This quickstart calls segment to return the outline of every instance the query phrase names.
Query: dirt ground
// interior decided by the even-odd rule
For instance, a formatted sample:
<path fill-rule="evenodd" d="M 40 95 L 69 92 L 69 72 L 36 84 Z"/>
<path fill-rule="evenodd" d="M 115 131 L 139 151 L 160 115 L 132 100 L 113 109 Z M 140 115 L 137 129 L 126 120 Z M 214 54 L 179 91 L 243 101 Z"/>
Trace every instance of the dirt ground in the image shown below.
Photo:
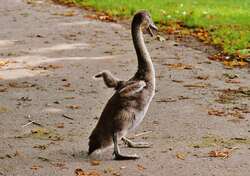
<path fill-rule="evenodd" d="M 0 97 L 0 175 L 12 176 L 66 176 L 75 175 L 75 170 L 79 168 L 89 172 L 95 171 L 96 175 L 151 176 L 248 176 L 250 172 L 250 85 L 249 68 L 241 69 L 227 69 L 220 63 L 209 60 L 200 43 L 193 41 L 188 45 L 169 39 L 163 42 L 145 36 L 156 69 L 157 79 L 157 93 L 142 124 L 130 137 L 136 141 L 145 141 L 153 144 L 152 148 L 144 149 L 130 149 L 121 143 L 121 150 L 125 153 L 137 153 L 142 158 L 135 161 L 112 161 L 112 148 L 89 159 L 86 155 L 89 134 L 95 125 L 105 103 L 114 91 L 106 88 L 102 80 L 94 80 L 92 76 L 102 70 L 107 69 L 114 73 L 117 77 L 126 79 L 133 75 L 137 66 L 136 56 L 132 44 L 130 32 L 128 25 L 102 22 L 84 17 L 88 12 L 74 8 L 63 7 L 44 0 L 38 1 L 0 0 Z"/>

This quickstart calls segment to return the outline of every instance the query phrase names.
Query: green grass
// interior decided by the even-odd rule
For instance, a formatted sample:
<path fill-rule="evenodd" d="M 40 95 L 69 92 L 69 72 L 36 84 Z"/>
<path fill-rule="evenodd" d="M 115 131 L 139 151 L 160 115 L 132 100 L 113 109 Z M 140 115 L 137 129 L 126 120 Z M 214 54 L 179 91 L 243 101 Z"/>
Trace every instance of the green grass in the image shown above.
<path fill-rule="evenodd" d="M 196 27 L 202 27 L 208 31 L 212 38 L 212 43 L 220 45 L 223 48 L 224 52 L 230 54 L 239 52 L 245 54 L 250 52 L 250 0 L 72 0 L 77 3 L 86 6 L 91 6 L 98 10 L 106 12 L 111 15 L 130 17 L 139 9 L 147 9 L 151 14 L 156 23 L 167 23 L 170 21 L 182 21 L 186 26 L 191 28 Z"/>

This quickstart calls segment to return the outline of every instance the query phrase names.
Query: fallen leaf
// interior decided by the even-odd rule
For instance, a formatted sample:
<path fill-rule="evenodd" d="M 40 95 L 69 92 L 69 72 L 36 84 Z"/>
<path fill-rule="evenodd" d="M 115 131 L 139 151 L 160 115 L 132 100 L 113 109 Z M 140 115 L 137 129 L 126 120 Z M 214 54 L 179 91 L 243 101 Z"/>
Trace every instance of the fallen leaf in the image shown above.
<path fill-rule="evenodd" d="M 230 138 L 233 140 L 246 141 L 247 139 L 248 138 L 236 137 L 234 138 Z"/>
<path fill-rule="evenodd" d="M 115 170 L 111 167 L 107 167 L 109 168 L 104 169 L 104 173 L 111 173 Z"/>
<path fill-rule="evenodd" d="M 101 161 L 99 160 L 91 160 L 90 162 L 92 166 L 95 166 L 100 165 Z"/>
<path fill-rule="evenodd" d="M 191 34 L 197 38 L 202 41 L 210 41 L 210 39 L 208 31 L 207 31 L 202 28 L 196 28 Z"/>
<path fill-rule="evenodd" d="M 166 64 L 169 68 L 178 69 L 190 69 L 194 68 L 190 65 L 179 63 L 175 64 Z"/>
<path fill-rule="evenodd" d="M 29 4 L 35 5 L 36 4 L 36 0 L 26 0 L 26 3 Z"/>
<path fill-rule="evenodd" d="M 225 73 L 222 75 L 230 79 L 239 78 L 239 75 L 231 73 Z"/>
<path fill-rule="evenodd" d="M 176 158 L 183 160 L 185 160 L 185 156 L 186 158 L 185 154 L 179 153 L 177 153 L 176 156 Z"/>
<path fill-rule="evenodd" d="M 56 69 L 63 68 L 63 66 L 61 65 L 51 64 L 47 64 L 49 65 L 41 65 L 34 67 L 30 68 L 31 70 L 44 69 L 42 70 Z"/>
<path fill-rule="evenodd" d="M 157 35 L 156 38 L 158 41 L 162 42 L 166 40 L 165 38 L 159 35 Z"/>
<path fill-rule="evenodd" d="M 15 52 L 9 52 L 7 55 L 7 56 L 15 56 L 18 55 Z M 25 13 L 23 14 L 25 17 L 26 15 L 29 16 L 29 14 Z M 22 15 L 22 14 L 21 15 Z"/>
<path fill-rule="evenodd" d="M 43 140 L 47 140 L 58 141 L 63 140 L 63 137 L 59 134 L 57 133 L 53 130 L 47 130 L 49 129 L 38 127 L 40 128 L 35 128 L 30 131 L 30 133 L 26 133 L 22 135 L 16 136 L 14 137 L 19 138 L 26 138 L 31 137 L 37 139 Z"/>
<path fill-rule="evenodd" d="M 58 128 L 64 128 L 64 123 L 59 123 L 55 126 Z"/>
<path fill-rule="evenodd" d="M 10 87 L 15 88 L 25 88 L 38 86 L 35 84 L 33 84 L 26 81 L 22 82 L 18 83 L 20 82 L 13 82 L 15 81 L 9 83 L 9 85 Z"/>
<path fill-rule="evenodd" d="M 199 75 L 201 76 L 197 76 L 196 79 L 202 80 L 206 80 L 210 77 L 206 75 Z"/>
<path fill-rule="evenodd" d="M 60 4 L 65 5 L 69 7 L 75 7 L 75 1 L 69 0 L 51 0 L 53 1 Z"/>
<path fill-rule="evenodd" d="M 67 84 L 62 85 L 65 87 L 70 87 L 71 85 L 71 83 L 67 83 Z"/>
<path fill-rule="evenodd" d="M 220 151 L 216 150 L 218 151 L 211 151 L 208 153 L 209 157 L 219 157 L 228 158 L 230 153 L 228 150 Z"/>
<path fill-rule="evenodd" d="M 183 86 L 185 87 L 194 88 L 205 88 L 211 85 L 208 83 L 204 83 L 200 82 L 202 83 L 187 84 Z"/>
<path fill-rule="evenodd" d="M 248 65 L 248 63 L 244 61 L 239 61 L 241 60 L 237 61 L 239 60 L 233 60 L 229 61 L 223 61 L 223 63 L 226 67 L 230 68 L 235 67 L 243 67 Z"/>
<path fill-rule="evenodd" d="M 64 16 L 69 17 L 77 15 L 77 13 L 75 11 L 71 10 L 69 11 L 68 11 L 61 13 L 56 12 L 52 14 L 55 15 Z"/>
<path fill-rule="evenodd" d="M 171 81 L 174 82 L 179 83 L 183 83 L 185 81 L 181 80 L 172 79 Z"/>
<path fill-rule="evenodd" d="M 3 60 L 5 61 L 1 60 L 0 61 L 0 68 L 8 64 L 10 62 L 7 60 Z"/>
<path fill-rule="evenodd" d="M 220 53 L 207 57 L 211 60 L 219 61 L 223 61 L 227 59 L 225 58 L 228 57 L 222 54 L 224 53 Z"/>
<path fill-rule="evenodd" d="M 67 169 L 66 164 L 61 162 L 52 162 L 51 164 L 56 167 L 62 169 Z"/>
<path fill-rule="evenodd" d="M 138 170 L 142 171 L 146 169 L 143 165 L 137 164 L 137 166 Z"/>
<path fill-rule="evenodd" d="M 38 159 L 42 161 L 49 162 L 50 160 L 48 158 L 42 157 L 39 156 Z"/>
<path fill-rule="evenodd" d="M 163 102 L 176 102 L 178 100 L 171 98 L 164 98 L 166 99 L 163 98 L 155 101 L 160 103 Z"/>
<path fill-rule="evenodd" d="M 227 116 L 228 115 L 230 115 L 239 119 L 245 119 L 245 118 L 242 113 L 236 110 L 228 112 Z"/>
<path fill-rule="evenodd" d="M 239 79 L 229 79 L 225 80 L 226 83 L 230 83 L 237 84 L 241 83 Z"/>
<path fill-rule="evenodd" d="M 49 134 L 50 132 L 50 131 L 44 128 L 34 128 L 36 129 L 31 129 L 31 133 L 36 134 Z"/>
<path fill-rule="evenodd" d="M 225 116 L 226 114 L 224 110 L 214 109 L 209 109 L 208 111 L 208 115 L 222 116 Z"/>
<path fill-rule="evenodd" d="M 104 14 L 100 14 L 96 13 L 98 14 L 85 15 L 84 17 L 86 18 L 99 20 L 109 22 L 116 22 L 116 20 L 111 16 Z"/>
<path fill-rule="evenodd" d="M 75 109 L 79 109 L 81 107 L 78 105 L 69 105 L 65 107 L 68 107 L 66 108 Z"/>
<path fill-rule="evenodd" d="M 6 87 L 2 87 L 5 85 L 0 84 L 0 92 L 7 92 L 8 88 Z"/>
<path fill-rule="evenodd" d="M 33 148 L 37 148 L 43 150 L 47 149 L 48 145 L 36 145 L 34 146 L 33 147 Z"/>
<path fill-rule="evenodd" d="M 78 176 L 102 176 L 96 171 L 89 171 L 91 172 L 84 171 L 80 168 L 76 168 L 78 169 L 75 169 L 75 175 Z"/>
<path fill-rule="evenodd" d="M 0 113 L 4 113 L 8 111 L 8 109 L 4 107 L 0 107 Z"/>
<path fill-rule="evenodd" d="M 38 170 L 39 168 L 43 168 L 43 166 L 39 165 L 33 165 L 30 169 L 34 170 Z"/>
<path fill-rule="evenodd" d="M 64 99 L 75 99 L 75 97 L 71 96 L 73 97 L 64 97 Z"/>

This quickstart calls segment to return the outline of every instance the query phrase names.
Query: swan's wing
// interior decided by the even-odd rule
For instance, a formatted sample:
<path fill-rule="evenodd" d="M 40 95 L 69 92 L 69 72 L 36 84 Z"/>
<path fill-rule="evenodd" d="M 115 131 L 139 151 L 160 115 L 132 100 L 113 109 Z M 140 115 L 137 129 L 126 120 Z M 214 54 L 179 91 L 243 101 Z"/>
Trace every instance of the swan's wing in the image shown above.
<path fill-rule="evenodd" d="M 95 75 L 94 78 L 104 77 L 103 78 L 104 82 L 107 87 L 111 88 L 115 88 L 117 87 L 119 82 L 121 81 L 113 75 L 110 71 L 106 70 L 103 71 Z"/>
<path fill-rule="evenodd" d="M 147 84 L 143 81 L 134 81 L 136 82 L 132 82 L 132 83 L 127 85 L 117 92 L 119 93 L 121 97 L 128 97 L 133 96 L 137 93 L 143 90 L 143 89 L 146 85 Z"/>

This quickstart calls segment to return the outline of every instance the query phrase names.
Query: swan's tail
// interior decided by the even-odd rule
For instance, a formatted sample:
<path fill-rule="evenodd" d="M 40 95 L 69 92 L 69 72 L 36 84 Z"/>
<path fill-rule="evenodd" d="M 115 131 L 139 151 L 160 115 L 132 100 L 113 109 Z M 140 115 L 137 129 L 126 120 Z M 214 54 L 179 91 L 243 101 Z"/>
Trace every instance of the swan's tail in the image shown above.
<path fill-rule="evenodd" d="M 99 149 L 103 149 L 111 145 L 112 143 L 112 136 L 99 131 L 98 129 L 94 129 L 92 133 L 89 138 L 89 146 L 88 155 L 89 155 L 94 152 L 94 151 Z"/>

